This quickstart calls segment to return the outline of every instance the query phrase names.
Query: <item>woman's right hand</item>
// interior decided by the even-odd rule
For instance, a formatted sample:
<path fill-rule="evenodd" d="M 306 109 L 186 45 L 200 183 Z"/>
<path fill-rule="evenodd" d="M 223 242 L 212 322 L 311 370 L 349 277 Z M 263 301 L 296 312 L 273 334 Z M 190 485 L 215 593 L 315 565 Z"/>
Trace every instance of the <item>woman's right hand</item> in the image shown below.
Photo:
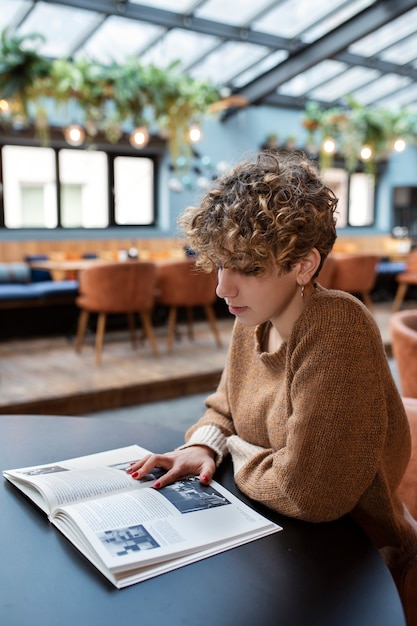
<path fill-rule="evenodd" d="M 151 454 L 133 463 L 126 471 L 132 478 L 137 480 L 143 478 L 146 474 L 151 473 L 156 466 L 168 470 L 152 485 L 158 489 L 179 480 L 191 476 L 199 476 L 200 481 L 204 484 L 210 484 L 216 469 L 215 458 L 215 452 L 206 446 L 202 445 L 194 445 L 163 454 Z"/>

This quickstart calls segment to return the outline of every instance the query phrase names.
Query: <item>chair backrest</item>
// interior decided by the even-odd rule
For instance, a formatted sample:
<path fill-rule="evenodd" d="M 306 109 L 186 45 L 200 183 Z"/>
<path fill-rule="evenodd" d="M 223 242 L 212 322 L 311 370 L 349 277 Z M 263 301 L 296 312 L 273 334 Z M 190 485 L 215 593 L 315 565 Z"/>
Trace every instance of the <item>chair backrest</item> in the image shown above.
<path fill-rule="evenodd" d="M 390 320 L 390 329 L 392 344 L 392 352 L 397 365 L 399 381 L 401 391 L 404 396 L 417 398 L 417 309 L 412 309 L 397 312 L 391 315 Z"/>
<path fill-rule="evenodd" d="M 336 268 L 336 261 L 334 257 L 330 253 L 325 260 L 318 276 L 316 280 L 322 287 L 328 288 L 332 288 L 334 275 Z"/>
<path fill-rule="evenodd" d="M 217 277 L 215 271 L 209 274 L 196 266 L 195 260 L 189 258 L 182 260 L 173 262 L 169 262 L 158 265 L 157 270 L 157 280 L 158 290 L 157 301 L 162 304 L 169 306 L 202 306 L 212 304 L 216 301 L 216 291 Z"/>
<path fill-rule="evenodd" d="M 377 276 L 377 266 L 379 259 L 378 255 L 354 253 L 356 254 L 339 254 L 335 255 L 336 264 L 332 282 L 332 288 L 337 289 L 351 293 L 369 293 L 373 288 L 375 284 Z"/>
<path fill-rule="evenodd" d="M 417 520 L 417 398 L 411 398 L 403 397 L 403 401 L 409 422 L 411 434 L 412 446 L 411 456 L 406 470 L 399 486 L 397 490 L 397 494 L 407 507 L 413 517 Z"/>
<path fill-rule="evenodd" d="M 77 299 L 77 304 L 92 311 L 112 313 L 123 313 L 144 311 L 152 308 L 155 300 L 156 282 L 156 269 L 153 263 L 141 261 L 125 261 L 127 262 L 105 263 L 80 271 L 79 288 L 80 295 Z"/>
<path fill-rule="evenodd" d="M 408 272 L 417 273 L 417 250 L 414 250 L 408 254 L 406 261 L 406 271 Z"/>

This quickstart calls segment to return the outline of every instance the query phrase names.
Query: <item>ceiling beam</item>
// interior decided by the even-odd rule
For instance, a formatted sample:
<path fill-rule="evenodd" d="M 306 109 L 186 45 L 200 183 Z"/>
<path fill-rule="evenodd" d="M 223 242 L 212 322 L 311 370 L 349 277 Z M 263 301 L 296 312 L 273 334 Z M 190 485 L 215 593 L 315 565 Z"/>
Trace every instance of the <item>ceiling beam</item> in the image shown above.
<path fill-rule="evenodd" d="M 310 45 L 302 44 L 299 50 L 291 53 L 286 61 L 261 76 L 237 92 L 246 98 L 249 104 L 257 103 L 276 90 L 279 86 L 328 58 L 335 58 L 356 41 L 378 29 L 417 6 L 417 0 L 380 0 L 340 26 Z"/>
<path fill-rule="evenodd" d="M 60 5 L 92 11 L 109 16 L 117 16 L 161 26 L 168 29 L 179 28 L 217 37 L 227 40 L 242 41 L 253 44 L 270 47 L 274 49 L 281 49 L 290 50 L 292 46 L 292 40 L 243 27 L 238 27 L 223 23 L 159 9 L 143 5 L 114 0 L 43 0 L 44 2 L 55 5 Z"/>
<path fill-rule="evenodd" d="M 347 52 L 343 52 L 333 57 L 338 61 L 345 63 L 351 66 L 356 66 L 365 67 L 371 69 L 375 69 L 379 71 L 383 74 L 397 74 L 402 76 L 406 76 L 415 81 L 417 81 L 417 70 L 413 65 L 409 64 L 400 65 L 389 61 L 386 61 L 376 57 L 365 57 Z"/>

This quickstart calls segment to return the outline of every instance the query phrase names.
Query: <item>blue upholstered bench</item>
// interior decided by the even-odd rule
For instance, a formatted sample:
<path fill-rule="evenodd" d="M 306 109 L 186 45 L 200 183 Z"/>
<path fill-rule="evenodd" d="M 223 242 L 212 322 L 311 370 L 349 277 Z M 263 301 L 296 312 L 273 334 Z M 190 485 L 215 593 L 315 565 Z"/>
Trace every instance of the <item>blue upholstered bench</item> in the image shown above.
<path fill-rule="evenodd" d="M 0 263 L 0 308 L 9 308 L 39 306 L 43 306 L 51 304 L 62 304 L 74 302 L 75 298 L 78 293 L 78 281 L 72 280 L 53 281 L 48 272 L 43 271 L 37 272 L 31 269 L 27 263 Z"/>

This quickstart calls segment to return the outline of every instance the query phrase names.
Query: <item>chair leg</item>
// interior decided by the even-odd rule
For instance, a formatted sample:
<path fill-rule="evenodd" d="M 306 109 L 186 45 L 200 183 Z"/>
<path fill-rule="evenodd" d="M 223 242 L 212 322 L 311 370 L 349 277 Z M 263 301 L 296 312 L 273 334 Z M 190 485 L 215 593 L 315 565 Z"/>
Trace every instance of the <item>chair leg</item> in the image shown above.
<path fill-rule="evenodd" d="M 135 324 L 134 313 L 131 312 L 127 314 L 129 331 L 130 333 L 132 347 L 135 348 L 137 344 L 136 339 L 136 331 Z"/>
<path fill-rule="evenodd" d="M 406 283 L 400 283 L 397 289 L 392 309 L 391 313 L 392 312 L 393 313 L 397 312 L 400 308 L 402 304 L 408 288 L 408 284 Z"/>
<path fill-rule="evenodd" d="M 89 317 L 89 312 L 86 310 L 81 310 L 78 321 L 77 332 L 76 336 L 75 349 L 76 353 L 81 353 L 82 346 L 86 330 Z"/>
<path fill-rule="evenodd" d="M 194 340 L 193 318 L 193 314 L 192 307 L 186 307 L 187 328 L 187 332 L 189 340 Z"/>
<path fill-rule="evenodd" d="M 106 313 L 99 313 L 98 316 L 97 323 L 96 336 L 95 357 L 96 365 L 100 365 L 101 361 L 101 356 L 103 345 L 106 321 Z"/>
<path fill-rule="evenodd" d="M 168 326 L 167 349 L 167 353 L 170 354 L 172 353 L 176 322 L 177 312 L 177 308 L 173 306 L 170 308 L 168 322 Z"/>
<path fill-rule="evenodd" d="M 211 329 L 215 337 L 218 348 L 222 347 L 222 343 L 216 320 L 216 317 L 212 305 L 207 305 L 204 307 L 205 313 L 206 315 L 211 327 Z"/>
<path fill-rule="evenodd" d="M 145 335 L 148 340 L 151 347 L 153 353 L 155 357 L 159 357 L 159 352 L 152 325 L 151 315 L 149 311 L 144 311 L 139 314 L 140 316 Z"/>

